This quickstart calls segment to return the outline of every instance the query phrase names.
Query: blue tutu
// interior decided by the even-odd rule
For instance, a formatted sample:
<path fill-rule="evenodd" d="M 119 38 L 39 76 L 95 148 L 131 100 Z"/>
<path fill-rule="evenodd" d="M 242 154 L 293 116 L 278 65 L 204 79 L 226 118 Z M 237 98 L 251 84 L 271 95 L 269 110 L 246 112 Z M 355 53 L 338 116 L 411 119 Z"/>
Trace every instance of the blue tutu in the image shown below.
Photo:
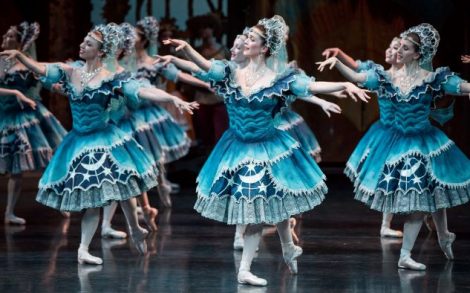
<path fill-rule="evenodd" d="M 454 143 L 442 131 L 431 125 L 429 118 L 433 99 L 437 99 L 446 94 L 458 94 L 462 80 L 446 68 L 440 68 L 429 75 L 421 85 L 413 87 L 409 93 L 403 94 L 389 80 L 388 75 L 380 66 L 367 71 L 366 87 L 377 91 L 381 113 L 381 120 L 373 125 L 357 146 L 347 164 L 345 172 L 355 184 L 355 198 L 363 202 L 371 208 L 383 212 L 391 213 L 434 212 L 439 209 L 457 206 L 470 201 L 470 161 Z"/>
<path fill-rule="evenodd" d="M 54 83 L 59 81 L 63 83 L 65 93 L 69 99 L 71 107 L 73 120 L 73 128 L 67 135 L 56 151 L 39 182 L 39 190 L 36 200 L 44 205 L 57 209 L 67 211 L 78 211 L 89 208 L 101 207 L 108 204 L 112 201 L 121 201 L 137 196 L 157 185 L 157 169 L 155 163 L 136 141 L 128 134 L 110 122 L 112 100 L 120 100 L 116 92 L 121 91 L 127 98 L 137 101 L 138 82 L 133 83 L 126 79 L 113 77 L 102 82 L 97 88 L 85 88 L 82 93 L 78 94 L 69 80 L 65 72 L 57 65 L 48 65 L 47 72 L 47 79 Z"/>
<path fill-rule="evenodd" d="M 320 156 L 321 150 L 320 146 L 316 137 L 303 118 L 289 107 L 277 115 L 275 121 L 276 127 L 281 130 L 287 131 L 290 136 L 300 143 L 302 149 L 308 153 L 313 157 L 320 160 Z"/>
<path fill-rule="evenodd" d="M 4 77 L 0 82 L 0 87 L 19 90 L 28 97 L 34 99 L 37 104 L 36 111 L 26 106 L 22 109 L 20 103 L 15 96 L 9 96 L 1 97 L 0 110 L 0 154 L 0 173 L 18 174 L 26 171 L 41 170 L 47 166 L 54 150 L 66 134 L 65 130 L 60 123 L 46 107 L 41 103 L 39 94 L 40 84 L 30 71 L 23 70 L 12 73 L 6 73 Z"/>
<path fill-rule="evenodd" d="M 296 95 L 306 95 L 310 78 L 296 74 L 293 70 L 287 71 L 269 87 L 259 90 L 254 94 L 247 96 L 243 95 L 238 87 L 232 83 L 231 76 L 232 69 L 228 62 L 214 61 L 208 75 L 218 94 L 224 97 L 230 119 L 230 128 L 224 133 L 201 170 L 197 180 L 197 200 L 194 207 L 202 216 L 230 224 L 278 223 L 292 216 L 312 209 L 323 201 L 327 189 L 324 175 L 309 154 L 301 148 L 299 142 L 294 139 L 285 131 L 275 128 L 274 117 L 282 108 L 288 107 Z"/>

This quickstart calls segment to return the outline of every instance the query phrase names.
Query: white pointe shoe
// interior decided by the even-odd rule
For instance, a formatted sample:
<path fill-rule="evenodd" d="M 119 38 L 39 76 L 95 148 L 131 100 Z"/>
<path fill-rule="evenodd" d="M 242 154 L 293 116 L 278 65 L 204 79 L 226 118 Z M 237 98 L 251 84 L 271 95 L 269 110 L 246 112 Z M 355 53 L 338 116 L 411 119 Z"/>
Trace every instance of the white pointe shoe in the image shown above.
<path fill-rule="evenodd" d="M 257 286 L 266 286 L 267 284 L 267 280 L 260 278 L 248 271 L 240 271 L 237 277 L 238 283 L 243 284 Z"/>
<path fill-rule="evenodd" d="M 25 225 L 26 223 L 25 219 L 18 217 L 13 214 L 5 214 L 4 223 L 6 224 L 21 225 Z"/>
<path fill-rule="evenodd" d="M 149 232 L 145 229 L 141 228 L 136 231 L 132 231 L 130 236 L 131 236 L 133 242 L 135 247 L 139 253 L 139 254 L 144 255 L 147 253 L 147 249 L 146 236 L 147 238 Z"/>
<path fill-rule="evenodd" d="M 387 227 L 382 227 L 380 232 L 380 236 L 383 237 L 400 238 L 404 237 L 402 231 L 396 230 L 391 229 Z"/>
<path fill-rule="evenodd" d="M 110 227 L 102 227 L 101 232 L 101 236 L 104 238 L 120 239 L 124 239 L 127 238 L 127 233 L 124 233 L 126 232 L 116 230 Z"/>
<path fill-rule="evenodd" d="M 422 271 L 426 270 L 426 265 L 419 263 L 415 261 L 408 255 L 409 256 L 401 257 L 400 258 L 398 263 L 398 267 L 401 269 L 408 269 L 413 270 Z"/>
<path fill-rule="evenodd" d="M 290 248 L 284 249 L 283 247 L 283 257 L 285 262 L 288 267 L 291 274 L 298 274 L 297 259 L 300 255 L 302 255 L 303 251 L 301 247 L 294 245 L 291 246 L 288 247 Z"/>
<path fill-rule="evenodd" d="M 234 250 L 243 250 L 244 246 L 244 240 L 242 236 L 236 234 L 234 239 L 233 246 Z"/>
<path fill-rule="evenodd" d="M 452 245 L 456 238 L 456 235 L 453 233 L 449 233 L 447 237 L 441 241 L 441 240 L 438 241 L 441 248 L 443 252 L 448 260 L 453 260 L 454 258 L 453 250 L 452 249 Z"/>
<path fill-rule="evenodd" d="M 77 259 L 79 264 L 83 264 L 100 265 L 104 262 L 103 261 L 101 258 L 93 256 L 87 251 L 85 250 L 79 249 Z"/>

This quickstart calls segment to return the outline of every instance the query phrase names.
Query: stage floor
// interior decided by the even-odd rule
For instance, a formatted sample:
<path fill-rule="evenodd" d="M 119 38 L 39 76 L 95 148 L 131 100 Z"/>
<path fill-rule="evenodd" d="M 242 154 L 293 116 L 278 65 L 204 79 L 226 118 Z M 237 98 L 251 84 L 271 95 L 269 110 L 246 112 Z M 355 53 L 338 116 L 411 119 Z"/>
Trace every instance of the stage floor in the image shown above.
<path fill-rule="evenodd" d="M 430 232 L 423 226 L 414 250 L 413 258 L 428 265 L 428 271 L 420 272 L 396 269 L 401 240 L 379 238 L 381 214 L 371 211 L 360 203 L 353 200 L 352 186 L 344 175 L 330 175 L 328 179 L 329 193 L 325 202 L 314 210 L 303 215 L 296 229 L 305 253 L 299 258 L 299 274 L 295 276 L 290 275 L 283 261 L 278 237 L 271 227 L 266 227 L 259 251 L 252 267 L 253 272 L 269 281 L 268 287 L 262 288 L 238 285 L 236 281 L 236 270 L 242 254 L 232 250 L 234 227 L 204 219 L 192 209 L 195 198 L 194 188 L 185 187 L 180 195 L 173 195 L 174 209 L 168 210 L 160 209 L 159 230 L 148 237 L 149 255 L 140 257 L 127 240 L 101 240 L 99 228 L 89 250 L 94 254 L 104 258 L 104 264 L 100 266 L 78 265 L 76 259 L 80 235 L 80 216 L 76 214 L 69 220 L 65 219 L 56 211 L 43 207 L 34 201 L 37 178 L 33 176 L 25 179 L 25 192 L 18 205 L 16 215 L 25 217 L 28 223 L 25 227 L 0 225 L 0 262 L 0 292 L 7 292 L 455 292 L 470 292 L 470 219 L 469 204 L 448 211 L 450 230 L 458 234 L 454 247 L 455 261 L 448 262 L 438 246 L 436 234 Z M 113 227 L 123 229 L 125 219 L 119 210 L 113 222 Z M 397 216 L 392 223 L 393 228 L 402 228 L 403 217 Z M 1 194 L 6 194 L 6 181 L 4 176 L 1 180 Z M 0 200 L 2 209 L 5 208 L 5 195 Z"/>

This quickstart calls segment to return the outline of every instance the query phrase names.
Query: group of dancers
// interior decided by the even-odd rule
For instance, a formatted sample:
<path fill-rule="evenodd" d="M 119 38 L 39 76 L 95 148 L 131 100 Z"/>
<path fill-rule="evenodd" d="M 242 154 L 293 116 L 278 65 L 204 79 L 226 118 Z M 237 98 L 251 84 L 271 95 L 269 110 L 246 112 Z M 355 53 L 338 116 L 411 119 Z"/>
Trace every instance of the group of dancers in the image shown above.
<path fill-rule="evenodd" d="M 149 56 L 146 52 L 159 28 L 155 18 L 146 17 L 133 27 L 129 24 L 98 25 L 88 33 L 80 46 L 79 56 L 85 61 L 62 63 L 40 63 L 28 51 L 38 32 L 38 25 L 25 23 L 11 28 L 4 37 L 0 91 L 2 101 L 0 172 L 10 174 L 5 222 L 23 224 L 25 220 L 14 216 L 13 209 L 21 187 L 20 179 L 22 172 L 44 168 L 36 201 L 63 212 L 83 211 L 81 241 L 77 256 L 79 263 L 102 264 L 102 259 L 89 254 L 88 247 L 99 223 L 100 208 L 104 208 L 103 233 L 112 237 L 127 237 L 124 232 L 112 229 L 110 220 L 119 201 L 125 216 L 130 235 L 138 251 L 146 253 L 146 231 L 138 222 L 136 200 L 141 207 L 148 227 L 154 231 L 157 211 L 149 205 L 147 191 L 158 185 L 160 194 L 168 194 L 169 183 L 164 174 L 164 164 L 177 159 L 188 152 L 189 139 L 159 103 L 172 102 L 179 109 L 191 113 L 199 107 L 197 103 L 183 101 L 158 87 L 161 77 L 208 88 L 224 99 L 230 125 L 218 142 L 197 177 L 195 210 L 205 217 L 236 226 L 234 248 L 243 250 L 237 281 L 242 284 L 266 286 L 268 281 L 251 273 L 251 265 L 260 240 L 263 225 L 274 225 L 278 231 L 284 260 L 291 273 L 297 274 L 297 258 L 304 252 L 295 243 L 291 229 L 292 217 L 311 210 L 323 202 L 327 193 L 326 178 L 317 163 L 320 159 L 320 146 L 303 119 L 289 107 L 298 98 L 318 105 L 328 114 L 342 112 L 338 106 L 313 95 L 324 94 L 368 102 L 370 90 L 377 94 L 380 118 L 363 137 L 347 162 L 345 172 L 354 184 L 355 198 L 372 209 L 384 213 L 380 236 L 404 238 L 397 267 L 405 269 L 425 270 L 426 266 L 412 259 L 411 252 L 425 216 L 431 214 L 442 250 L 448 259 L 453 259 L 452 245 L 456 238 L 448 229 L 446 209 L 466 203 L 470 200 L 470 162 L 457 146 L 428 119 L 449 119 L 432 106 L 446 95 L 469 96 L 470 85 L 444 66 L 433 71 L 432 64 L 440 39 L 438 31 L 427 23 L 409 28 L 392 41 L 385 53 L 385 60 L 391 67 L 387 70 L 372 61 L 356 61 L 337 48 L 325 49 L 326 60 L 318 63 L 319 70 L 336 68 L 351 82 L 323 82 L 309 76 L 293 62 L 288 62 L 286 46 L 289 30 L 281 16 L 261 20 L 236 37 L 231 51 L 231 60 L 207 60 L 183 40 L 169 39 L 163 43 L 185 53 L 187 60 L 171 56 Z M 73 129 L 67 134 L 50 112 L 40 103 L 35 76 L 41 76 L 40 82 L 68 97 L 72 111 Z M 390 229 L 392 214 L 408 214 L 403 232 Z M 170 206 L 167 195 L 160 198 Z"/>

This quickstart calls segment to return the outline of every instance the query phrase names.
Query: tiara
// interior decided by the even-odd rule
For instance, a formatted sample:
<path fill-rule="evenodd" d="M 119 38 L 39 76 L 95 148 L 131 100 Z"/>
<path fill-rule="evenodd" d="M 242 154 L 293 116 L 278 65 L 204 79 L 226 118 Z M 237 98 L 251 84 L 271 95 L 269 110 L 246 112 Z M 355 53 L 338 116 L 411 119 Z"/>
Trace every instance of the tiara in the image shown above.
<path fill-rule="evenodd" d="M 121 44 L 120 42 L 119 48 L 123 49 L 125 55 L 129 55 L 134 49 L 135 45 L 136 35 L 134 27 L 131 24 L 127 23 L 123 23 L 119 25 L 121 33 Z"/>
<path fill-rule="evenodd" d="M 106 25 L 101 24 L 94 27 L 91 32 L 99 32 L 103 37 L 101 42 L 102 46 L 101 51 L 107 56 L 114 56 L 118 48 L 122 38 L 121 35 L 121 31 L 118 25 L 114 23 L 110 23 Z"/>
<path fill-rule="evenodd" d="M 422 24 L 412 27 L 406 31 L 401 34 L 400 33 L 400 37 L 405 39 L 409 41 L 418 46 L 421 57 L 419 63 L 421 65 L 427 64 L 431 63 L 432 59 L 436 55 L 438 47 L 440 40 L 440 36 L 438 31 L 430 24 L 426 23 L 422 23 Z M 418 43 L 407 36 L 412 33 L 414 33 L 419 36 L 420 42 Z"/>

